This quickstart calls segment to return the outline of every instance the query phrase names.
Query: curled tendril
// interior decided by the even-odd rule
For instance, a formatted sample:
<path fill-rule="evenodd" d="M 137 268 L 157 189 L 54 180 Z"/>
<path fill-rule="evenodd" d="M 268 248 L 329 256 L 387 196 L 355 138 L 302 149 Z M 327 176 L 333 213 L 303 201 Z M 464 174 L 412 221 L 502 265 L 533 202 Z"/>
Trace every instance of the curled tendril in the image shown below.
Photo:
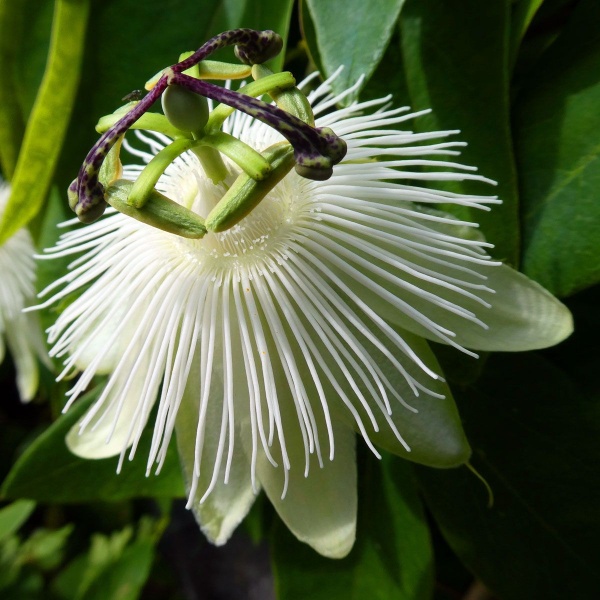
<path fill-rule="evenodd" d="M 107 206 L 104 187 L 98 178 L 101 166 L 116 141 L 142 116 L 170 85 L 178 85 L 202 96 L 210 98 L 253 116 L 279 131 L 293 146 L 297 172 L 304 177 L 320 180 L 330 178 L 333 168 L 346 154 L 346 143 L 328 128 L 318 129 L 277 107 L 240 93 L 225 89 L 205 81 L 199 80 L 183 73 L 194 66 L 220 48 L 235 45 L 236 56 L 244 63 L 250 65 L 260 64 L 278 54 L 282 47 L 282 38 L 272 30 L 258 31 L 250 29 L 237 29 L 224 32 L 214 37 L 185 59 L 165 70 L 149 93 L 113 126 L 103 134 L 87 155 L 76 179 L 69 188 L 69 204 L 82 222 L 93 222 L 101 216 Z"/>

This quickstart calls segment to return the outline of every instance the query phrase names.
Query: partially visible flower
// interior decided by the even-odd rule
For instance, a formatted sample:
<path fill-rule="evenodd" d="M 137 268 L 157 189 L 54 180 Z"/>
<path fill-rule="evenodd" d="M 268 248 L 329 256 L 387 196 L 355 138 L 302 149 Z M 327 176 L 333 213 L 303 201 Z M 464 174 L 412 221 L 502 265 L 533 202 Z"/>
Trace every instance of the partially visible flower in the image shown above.
<path fill-rule="evenodd" d="M 64 376 L 83 370 L 70 392 L 70 405 L 99 373 L 110 374 L 105 390 L 67 441 L 74 452 L 91 459 L 134 451 L 155 404 L 157 412 L 148 467 L 162 466 L 174 428 L 189 487 L 190 504 L 209 539 L 222 544 L 245 515 L 261 486 L 291 531 L 326 556 L 344 556 L 353 544 L 356 520 L 355 430 L 376 454 L 379 446 L 423 464 L 451 467 L 468 460 L 469 451 L 452 398 L 426 339 L 451 345 L 469 354 L 474 350 L 525 350 L 553 345 L 568 336 L 572 327 L 569 311 L 541 287 L 510 268 L 491 261 L 475 223 L 465 223 L 439 210 L 439 206 L 452 204 L 488 210 L 495 198 L 455 194 L 423 187 L 419 182 L 485 179 L 464 166 L 439 157 L 458 154 L 459 142 L 445 140 L 452 132 L 417 134 L 401 128 L 421 114 L 388 108 L 386 98 L 331 111 L 343 96 L 333 97 L 327 81 L 309 95 L 320 127 L 330 127 L 348 143 L 348 154 L 328 181 L 307 181 L 291 171 L 248 216 L 230 230 L 189 241 L 118 214 L 65 234 L 50 255 L 80 254 L 47 304 L 79 292 L 48 333 L 53 355 L 65 358 Z M 187 153 L 173 162 L 159 181 L 158 190 L 204 217 L 222 197 L 225 187 L 211 183 L 194 155 Z M 223 129 L 260 151 L 281 139 L 275 131 L 236 112 Z M 128 149 L 146 163 L 171 140 L 157 134 L 139 133 L 147 150 Z M 143 167 L 125 166 L 124 177 L 135 181 Z M 229 186 L 240 169 L 229 162 Z"/>
<path fill-rule="evenodd" d="M 35 278 L 34 247 L 29 231 L 22 229 L 0 246 L 0 363 L 5 357 L 5 341 L 13 358 L 17 375 L 17 387 L 22 401 L 26 402 L 33 398 L 38 388 L 38 357 L 47 360 L 37 314 L 22 314 L 23 309 L 31 304 L 35 296 L 34 282 Z M 9 185 L 0 180 L 0 221 L 2 218 L 10 192 Z"/>

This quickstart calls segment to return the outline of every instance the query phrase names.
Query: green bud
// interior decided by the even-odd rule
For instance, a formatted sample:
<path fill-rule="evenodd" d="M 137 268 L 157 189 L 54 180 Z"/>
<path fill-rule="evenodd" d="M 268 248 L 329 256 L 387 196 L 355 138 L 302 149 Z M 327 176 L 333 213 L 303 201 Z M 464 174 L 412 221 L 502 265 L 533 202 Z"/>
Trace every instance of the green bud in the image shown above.
<path fill-rule="evenodd" d="M 151 192 L 142 208 L 136 208 L 129 203 L 128 198 L 133 186 L 133 182 L 126 180 L 116 180 L 106 191 L 105 198 L 110 205 L 120 212 L 137 220 L 167 232 L 188 238 L 197 239 L 202 238 L 207 232 L 203 219 L 198 215 L 177 203 L 155 190 Z"/>
<path fill-rule="evenodd" d="M 162 95 L 162 107 L 165 114 L 170 123 L 179 130 L 200 133 L 208 121 L 209 113 L 208 104 L 205 98 L 178 85 L 169 85 Z"/>

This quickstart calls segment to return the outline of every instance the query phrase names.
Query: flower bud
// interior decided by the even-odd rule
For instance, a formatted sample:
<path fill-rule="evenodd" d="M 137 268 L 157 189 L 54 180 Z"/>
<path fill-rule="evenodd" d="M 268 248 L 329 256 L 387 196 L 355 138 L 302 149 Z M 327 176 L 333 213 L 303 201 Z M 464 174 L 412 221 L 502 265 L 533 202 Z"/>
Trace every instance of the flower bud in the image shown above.
<path fill-rule="evenodd" d="M 203 97 L 180 86 L 176 85 L 169 85 L 162 95 L 162 107 L 165 114 L 170 123 L 175 127 L 183 131 L 196 133 L 202 131 L 208 120 L 209 112 L 207 100 Z"/>

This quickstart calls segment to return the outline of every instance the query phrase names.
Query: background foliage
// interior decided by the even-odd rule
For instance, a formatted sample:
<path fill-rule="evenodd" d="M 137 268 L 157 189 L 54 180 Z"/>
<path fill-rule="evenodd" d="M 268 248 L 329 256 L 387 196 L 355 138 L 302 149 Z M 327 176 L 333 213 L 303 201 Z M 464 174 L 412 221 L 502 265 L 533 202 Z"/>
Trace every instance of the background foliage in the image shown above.
<path fill-rule="evenodd" d="M 85 463 L 67 453 L 62 437 L 95 394 L 61 417 L 65 387 L 45 372 L 39 402 L 20 407 L 15 392 L 0 404 L 0 470 L 4 504 L 0 511 L 0 593 L 3 597 L 75 599 L 194 598 L 358 598 L 419 600 L 496 597 L 507 600 L 597 599 L 600 581 L 596 540 L 600 534 L 600 401 L 600 385 L 597 380 L 600 285 L 600 4 L 595 0 L 336 0 L 167 0 L 39 0 L 34 11 L 25 2 L 0 2 L 0 166 L 26 204 L 0 224 L 0 239 L 27 221 L 41 249 L 55 239 L 54 224 L 66 218 L 64 191 L 95 138 L 94 123 L 155 72 L 219 31 L 236 27 L 272 28 L 289 38 L 285 63 L 299 78 L 315 67 L 328 76 L 342 63 L 346 68 L 336 82 L 341 89 L 364 73 L 361 99 L 393 94 L 392 103 L 434 110 L 414 123 L 419 130 L 458 129 L 468 142 L 462 159 L 497 181 L 503 206 L 476 216 L 497 257 L 517 266 L 567 302 L 575 317 L 576 334 L 561 346 L 541 353 L 493 356 L 477 363 L 436 347 L 453 388 L 474 453 L 473 465 L 490 484 L 495 500 L 489 508 L 484 485 L 466 468 L 443 471 L 413 466 L 387 455 L 382 462 L 360 453 L 359 539 L 350 556 L 340 561 L 325 560 L 292 538 L 266 505 L 258 503 L 241 533 L 222 551 L 207 546 L 188 514 L 181 510 L 182 483 L 175 455 L 159 477 L 144 478 L 143 460 L 135 461 L 117 478 L 112 459 Z M 481 183 L 452 183 L 455 192 L 487 193 Z M 38 287 L 53 279 L 58 266 L 41 263 Z M 4 386 L 13 386 L 13 368 L 8 360 L 0 367 Z M 270 550 L 274 580 L 266 560 L 266 547 Z"/>

